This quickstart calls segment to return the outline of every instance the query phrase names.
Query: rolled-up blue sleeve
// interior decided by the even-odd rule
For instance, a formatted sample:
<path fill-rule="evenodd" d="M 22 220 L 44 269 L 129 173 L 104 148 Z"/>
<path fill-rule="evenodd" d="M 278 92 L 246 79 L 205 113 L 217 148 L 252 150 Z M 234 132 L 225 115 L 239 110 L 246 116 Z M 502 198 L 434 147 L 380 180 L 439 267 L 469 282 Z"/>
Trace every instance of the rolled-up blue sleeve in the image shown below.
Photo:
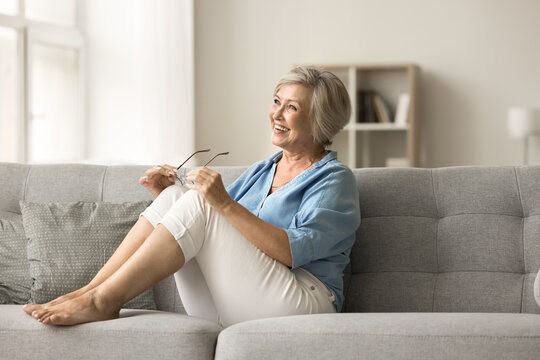
<path fill-rule="evenodd" d="M 300 208 L 294 217 L 289 228 L 285 230 L 288 236 L 293 260 L 292 269 L 296 268 L 316 260 L 332 256 L 349 251 L 354 241 L 354 234 L 360 223 L 360 212 L 357 187 L 353 174 L 348 168 L 330 173 L 324 180 L 318 182 L 304 194 Z"/>

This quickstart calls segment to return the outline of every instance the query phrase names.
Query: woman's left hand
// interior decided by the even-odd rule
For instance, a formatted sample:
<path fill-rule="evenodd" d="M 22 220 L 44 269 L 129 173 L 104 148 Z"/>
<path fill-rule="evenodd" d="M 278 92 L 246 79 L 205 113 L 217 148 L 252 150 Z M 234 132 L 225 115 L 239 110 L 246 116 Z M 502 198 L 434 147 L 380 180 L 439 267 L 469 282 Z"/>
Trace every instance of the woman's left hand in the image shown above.
<path fill-rule="evenodd" d="M 188 187 L 201 193 L 206 201 L 211 207 L 220 212 L 235 201 L 227 193 L 220 174 L 206 167 L 203 167 L 192 171 L 187 176 L 187 180 L 192 183 L 187 184 Z"/>

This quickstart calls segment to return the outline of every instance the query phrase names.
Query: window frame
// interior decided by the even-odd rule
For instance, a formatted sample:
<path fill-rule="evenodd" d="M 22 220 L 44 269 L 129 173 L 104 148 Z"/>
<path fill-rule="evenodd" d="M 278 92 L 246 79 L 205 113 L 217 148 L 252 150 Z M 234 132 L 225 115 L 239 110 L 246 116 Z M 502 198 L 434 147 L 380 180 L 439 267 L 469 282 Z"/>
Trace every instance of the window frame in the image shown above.
<path fill-rule="evenodd" d="M 87 140 L 84 134 L 88 132 L 86 109 L 86 47 L 84 37 L 80 29 L 81 19 L 81 0 L 76 0 L 76 17 L 74 26 L 58 25 L 24 18 L 25 8 L 25 0 L 19 0 L 18 14 L 14 15 L 0 14 L 0 27 L 11 28 L 17 32 L 17 110 L 16 116 L 17 132 L 17 152 L 15 158 L 15 162 L 28 163 L 29 141 L 28 130 L 32 115 L 30 107 L 31 103 L 30 97 L 32 52 L 31 48 L 32 44 L 42 44 L 51 46 L 71 48 L 77 51 L 79 67 L 78 82 L 79 91 L 78 102 L 78 120 L 82 127 L 81 132 L 82 136 L 80 140 L 83 145 L 82 153 L 85 158 L 88 153 Z"/>

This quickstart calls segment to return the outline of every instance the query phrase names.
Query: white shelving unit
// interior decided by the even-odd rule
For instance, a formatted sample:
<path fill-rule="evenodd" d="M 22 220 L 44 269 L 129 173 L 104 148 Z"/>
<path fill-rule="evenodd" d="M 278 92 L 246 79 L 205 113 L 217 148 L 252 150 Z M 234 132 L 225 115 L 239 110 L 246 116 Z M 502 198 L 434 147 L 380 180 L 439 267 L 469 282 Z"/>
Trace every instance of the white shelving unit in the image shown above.
<path fill-rule="evenodd" d="M 348 89 L 352 107 L 351 118 L 349 123 L 342 132 L 335 138 L 333 148 L 337 148 L 341 160 L 347 163 L 351 168 L 377 166 L 385 166 L 389 158 L 401 158 L 407 166 L 415 167 L 419 166 L 418 126 L 417 110 L 418 104 L 418 93 L 417 89 L 419 69 L 415 64 L 404 63 L 402 64 L 373 64 L 321 65 L 341 78 Z M 405 125 L 397 125 L 393 123 L 357 123 L 357 91 L 372 90 L 378 93 L 389 103 L 394 115 L 400 93 L 408 93 L 410 97 L 410 102 Z M 346 153 L 346 160 L 341 154 Z"/>

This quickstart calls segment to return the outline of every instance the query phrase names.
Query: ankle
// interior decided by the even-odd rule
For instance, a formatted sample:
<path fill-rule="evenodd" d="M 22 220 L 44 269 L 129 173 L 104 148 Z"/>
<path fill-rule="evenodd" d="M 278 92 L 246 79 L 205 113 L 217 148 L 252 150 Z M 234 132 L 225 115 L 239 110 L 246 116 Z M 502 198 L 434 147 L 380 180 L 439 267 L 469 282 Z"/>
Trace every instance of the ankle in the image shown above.
<path fill-rule="evenodd" d="M 88 293 L 91 297 L 92 302 L 95 307 L 99 311 L 103 313 L 109 313 L 118 312 L 121 308 L 123 304 L 122 300 L 105 291 L 99 287 L 97 287 L 88 291 Z"/>
<path fill-rule="evenodd" d="M 92 290 L 98 286 L 98 284 L 93 284 L 91 281 L 90 283 L 84 286 L 77 291 L 84 293 L 88 292 Z"/>

